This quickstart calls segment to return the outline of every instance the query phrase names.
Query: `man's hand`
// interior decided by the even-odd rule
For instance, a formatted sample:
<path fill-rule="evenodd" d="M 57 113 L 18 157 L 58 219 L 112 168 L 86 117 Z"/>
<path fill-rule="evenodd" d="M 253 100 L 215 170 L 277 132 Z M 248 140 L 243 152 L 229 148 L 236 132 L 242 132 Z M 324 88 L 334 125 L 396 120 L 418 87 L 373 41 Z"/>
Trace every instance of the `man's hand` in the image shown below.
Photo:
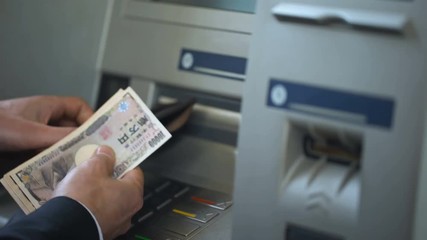
<path fill-rule="evenodd" d="M 105 146 L 100 146 L 92 157 L 71 171 L 61 182 L 54 191 L 53 197 L 60 196 L 67 196 L 85 205 L 95 216 L 102 230 L 105 239 L 112 239 L 126 232 L 131 227 L 131 217 L 142 207 L 143 201 L 143 174 L 141 169 L 137 168 L 129 172 L 121 179 L 117 180 L 112 178 L 113 169 L 115 161 L 115 155 L 113 150 L 109 147 Z"/>
<path fill-rule="evenodd" d="M 39 149 L 48 147 L 64 137 L 88 119 L 94 113 L 89 105 L 81 99 L 73 97 L 36 96 L 34 97 L 20 98 L 8 100 L 0 101 L 0 133 L 0 151 L 18 151 L 34 149 Z"/>

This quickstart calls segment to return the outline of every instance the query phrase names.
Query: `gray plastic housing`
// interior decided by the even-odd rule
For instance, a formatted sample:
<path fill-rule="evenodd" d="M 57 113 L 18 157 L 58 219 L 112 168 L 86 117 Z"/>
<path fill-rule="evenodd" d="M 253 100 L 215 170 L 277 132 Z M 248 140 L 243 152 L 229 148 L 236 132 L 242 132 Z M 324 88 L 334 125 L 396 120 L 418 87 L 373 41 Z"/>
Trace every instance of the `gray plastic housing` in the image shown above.
<path fill-rule="evenodd" d="M 285 1 L 290 3 L 355 12 L 369 12 L 391 13 L 404 16 L 407 22 L 400 30 L 392 31 L 375 27 L 364 28 L 334 19 L 330 21 L 308 21 L 279 17 L 271 10 L 284 1 L 274 0 L 258 1 L 254 34 L 251 44 L 247 77 L 243 92 L 242 117 L 239 133 L 234 195 L 233 226 L 233 239 L 291 239 L 294 225 L 306 232 L 308 236 L 317 236 L 321 239 L 371 240 L 386 239 L 391 240 L 412 239 L 416 215 L 416 200 L 418 188 L 419 167 L 423 157 L 427 68 L 427 21 L 425 13 L 427 1 L 400 2 L 382 1 Z M 272 79 L 341 93 L 361 95 L 384 99 L 393 103 L 391 125 L 381 126 L 362 121 L 357 123 L 337 117 L 328 117 L 308 111 L 296 111 L 281 106 L 293 92 L 280 90 L 275 93 L 271 90 Z M 312 127 L 326 128 L 335 133 L 353 133 L 358 135 L 363 149 L 358 168 L 348 165 L 341 165 L 328 161 L 303 159 L 299 129 L 309 132 Z M 419 217 L 417 221 L 421 227 L 423 219 Z M 270 103 L 280 105 L 273 108 Z"/>

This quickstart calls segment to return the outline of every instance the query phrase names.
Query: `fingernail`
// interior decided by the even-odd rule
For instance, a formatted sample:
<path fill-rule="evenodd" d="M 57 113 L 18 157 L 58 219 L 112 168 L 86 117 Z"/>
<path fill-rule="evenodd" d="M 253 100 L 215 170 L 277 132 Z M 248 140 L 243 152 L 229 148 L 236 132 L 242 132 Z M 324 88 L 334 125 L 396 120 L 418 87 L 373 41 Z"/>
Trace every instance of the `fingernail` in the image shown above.
<path fill-rule="evenodd" d="M 111 148 L 107 146 L 103 145 L 103 146 L 98 147 L 96 151 L 96 154 L 99 155 L 104 155 L 112 159 L 116 158 L 115 157 L 115 154 L 112 148 Z"/>

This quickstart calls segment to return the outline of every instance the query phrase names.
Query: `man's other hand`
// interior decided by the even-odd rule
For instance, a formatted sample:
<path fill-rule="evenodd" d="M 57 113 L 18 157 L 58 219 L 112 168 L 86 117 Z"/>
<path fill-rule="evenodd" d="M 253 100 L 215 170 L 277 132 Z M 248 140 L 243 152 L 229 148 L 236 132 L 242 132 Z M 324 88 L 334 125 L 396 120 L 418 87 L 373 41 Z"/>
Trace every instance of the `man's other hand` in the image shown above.
<path fill-rule="evenodd" d="M 0 136 L 0 151 L 17 151 L 37 149 L 42 149 L 50 146 L 64 137 L 84 122 L 94 113 L 88 104 L 80 98 L 72 97 L 40 96 L 33 97 L 20 98 L 0 101 L 0 130 L 2 134 Z"/>

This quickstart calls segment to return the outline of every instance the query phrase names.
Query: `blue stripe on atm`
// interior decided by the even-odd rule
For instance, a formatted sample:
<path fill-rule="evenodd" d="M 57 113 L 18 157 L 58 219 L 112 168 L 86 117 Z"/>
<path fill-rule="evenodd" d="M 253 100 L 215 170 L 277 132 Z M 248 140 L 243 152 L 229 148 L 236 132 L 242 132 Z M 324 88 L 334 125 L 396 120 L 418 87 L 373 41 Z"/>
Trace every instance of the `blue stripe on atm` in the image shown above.
<path fill-rule="evenodd" d="M 213 69 L 233 73 L 245 75 L 246 71 L 246 58 L 220 54 L 204 52 L 186 49 L 182 49 L 181 53 L 180 58 L 186 53 L 191 53 L 194 57 L 194 62 L 192 67 L 189 69 L 184 69 L 181 63 L 179 65 L 179 69 L 184 70 L 191 70 L 195 67 L 201 67 Z"/>
<path fill-rule="evenodd" d="M 293 104 L 302 104 L 308 106 L 317 107 L 325 109 L 357 114 L 362 115 L 366 117 L 366 124 L 375 125 L 391 128 L 394 109 L 394 101 L 391 99 L 379 97 L 375 97 L 364 94 L 358 94 L 345 91 L 341 91 L 306 85 L 293 83 L 286 81 L 270 79 L 269 94 L 273 87 L 279 84 L 286 88 L 287 95 L 286 102 L 280 106 L 276 106 L 272 101 L 268 93 L 267 105 L 295 111 L 290 106 Z"/>

